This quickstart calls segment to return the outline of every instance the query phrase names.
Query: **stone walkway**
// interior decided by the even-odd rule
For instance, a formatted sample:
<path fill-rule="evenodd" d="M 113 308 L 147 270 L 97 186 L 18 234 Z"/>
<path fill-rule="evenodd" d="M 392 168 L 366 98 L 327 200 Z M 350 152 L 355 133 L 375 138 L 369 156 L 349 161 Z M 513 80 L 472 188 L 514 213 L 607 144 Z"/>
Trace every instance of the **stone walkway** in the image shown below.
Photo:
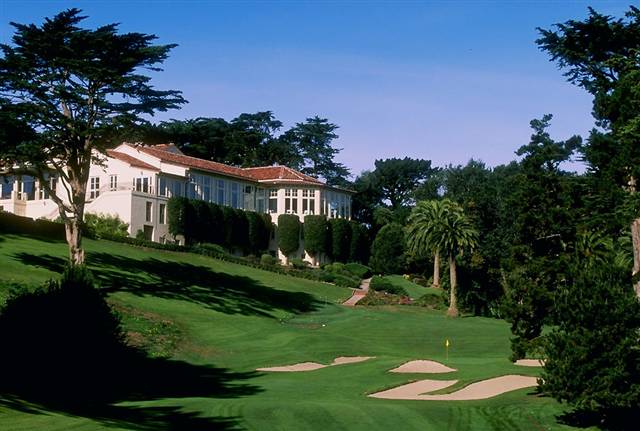
<path fill-rule="evenodd" d="M 371 283 L 371 278 L 362 281 L 359 289 L 354 289 L 353 294 L 350 298 L 343 303 L 343 305 L 348 306 L 355 306 L 361 299 L 365 297 L 369 289 L 370 281 Z"/>

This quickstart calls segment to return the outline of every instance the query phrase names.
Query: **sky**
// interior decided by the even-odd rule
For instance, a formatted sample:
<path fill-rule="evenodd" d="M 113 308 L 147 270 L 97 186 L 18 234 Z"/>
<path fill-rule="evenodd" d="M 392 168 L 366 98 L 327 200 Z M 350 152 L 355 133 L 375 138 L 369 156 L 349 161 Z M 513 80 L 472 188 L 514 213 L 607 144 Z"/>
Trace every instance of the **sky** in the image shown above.
<path fill-rule="evenodd" d="M 564 140 L 577 133 L 585 138 L 593 125 L 590 96 L 583 90 L 567 83 L 561 72 L 536 45 L 537 27 L 550 28 L 553 24 L 586 17 L 589 5 L 602 13 L 621 17 L 631 1 L 261 1 L 163 1 L 115 0 L 71 1 L 0 0 L 0 42 L 9 44 L 13 33 L 9 22 L 38 23 L 64 9 L 78 7 L 89 17 L 83 25 L 90 28 L 114 22 L 120 23 L 120 29 L 158 35 L 158 43 L 178 43 L 153 82 L 158 89 L 180 89 L 189 103 L 181 109 L 155 115 L 157 120 L 220 117 L 230 120 L 241 113 L 271 110 L 284 124 L 283 130 L 316 114 L 340 126 L 335 146 L 343 149 L 336 159 L 346 164 L 355 175 L 374 166 L 375 159 L 405 156 L 432 160 L 435 166 L 464 164 L 473 157 L 493 166 L 515 160 L 514 150 L 528 142 L 531 132 L 528 121 L 548 113 L 555 115 L 550 129 L 553 139 Z M 569 167 L 581 171 L 579 163 Z"/>

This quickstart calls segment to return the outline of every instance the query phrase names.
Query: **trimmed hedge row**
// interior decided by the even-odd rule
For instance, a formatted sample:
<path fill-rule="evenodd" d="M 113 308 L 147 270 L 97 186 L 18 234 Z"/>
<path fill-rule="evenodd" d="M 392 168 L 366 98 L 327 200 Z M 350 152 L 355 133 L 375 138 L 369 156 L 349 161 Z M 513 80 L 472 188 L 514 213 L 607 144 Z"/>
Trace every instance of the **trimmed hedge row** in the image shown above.
<path fill-rule="evenodd" d="M 0 231 L 4 233 L 27 234 L 58 240 L 65 240 L 65 229 L 64 224 L 42 219 L 33 220 L 31 218 L 19 216 L 8 212 L 0 211 Z"/>
<path fill-rule="evenodd" d="M 169 232 L 173 235 L 183 235 L 187 244 L 208 243 L 221 245 L 229 249 L 237 249 L 247 253 L 252 253 L 256 254 L 268 248 L 272 227 L 271 219 L 269 215 L 229 207 L 181 197 L 169 198 L 167 210 Z"/>
<path fill-rule="evenodd" d="M 277 229 L 278 233 L 278 247 L 286 257 L 299 249 L 300 243 L 301 224 L 297 215 L 289 214 L 282 214 L 278 216 L 278 225 Z"/>
<path fill-rule="evenodd" d="M 305 250 L 310 254 L 315 256 L 322 253 L 326 253 L 332 260 L 339 262 L 356 262 L 364 264 L 368 262 L 370 245 L 369 236 L 367 228 L 363 225 L 354 221 L 349 221 L 345 219 L 328 219 L 323 215 L 306 215 L 303 226 Z"/>

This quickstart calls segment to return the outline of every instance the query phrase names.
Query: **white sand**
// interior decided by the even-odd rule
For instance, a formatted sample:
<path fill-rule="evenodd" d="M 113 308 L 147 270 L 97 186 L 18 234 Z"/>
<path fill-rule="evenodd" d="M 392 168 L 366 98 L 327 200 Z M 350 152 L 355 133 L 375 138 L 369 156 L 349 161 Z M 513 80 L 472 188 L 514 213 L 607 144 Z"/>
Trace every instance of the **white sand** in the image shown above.
<path fill-rule="evenodd" d="M 413 360 L 393 369 L 389 372 L 400 373 L 445 373 L 452 372 L 457 370 L 446 366 L 438 362 L 429 360 Z"/>
<path fill-rule="evenodd" d="M 291 365 L 284 366 L 280 366 L 264 368 L 258 368 L 257 371 L 278 372 L 299 372 L 310 371 L 319 369 L 327 367 L 327 365 L 317 363 L 313 362 L 304 362 Z"/>
<path fill-rule="evenodd" d="M 474 383 L 455 392 L 447 394 L 435 395 L 422 395 L 423 393 L 438 390 L 452 385 L 457 381 L 442 382 L 444 381 L 425 380 L 401 386 L 385 391 L 370 395 L 371 397 L 391 399 L 418 400 L 460 401 L 486 399 L 508 392 L 528 387 L 533 387 L 537 386 L 537 378 L 533 377 L 516 375 L 507 375 Z M 444 385 L 439 387 L 434 382 Z"/>
<path fill-rule="evenodd" d="M 362 356 L 346 357 L 343 356 L 335 358 L 331 365 L 333 366 L 335 365 L 339 365 L 355 363 L 362 362 L 373 358 L 375 357 L 366 356 Z"/>
<path fill-rule="evenodd" d="M 515 365 L 531 367 L 543 367 L 544 365 L 544 360 L 534 359 L 520 359 L 515 362 Z"/>
<path fill-rule="evenodd" d="M 283 366 L 270 367 L 262 368 L 258 368 L 257 371 L 276 372 L 298 372 L 311 371 L 332 366 L 348 364 L 362 362 L 375 357 L 361 356 L 348 357 L 342 356 L 334 359 L 334 360 L 330 365 L 326 365 L 314 362 L 306 362 Z"/>
<path fill-rule="evenodd" d="M 394 388 L 369 395 L 370 397 L 388 399 L 397 399 L 401 400 L 414 399 L 421 399 L 419 398 L 410 398 L 426 392 L 431 392 L 445 388 L 457 383 L 457 380 L 446 381 L 432 380 L 422 380 Z"/>

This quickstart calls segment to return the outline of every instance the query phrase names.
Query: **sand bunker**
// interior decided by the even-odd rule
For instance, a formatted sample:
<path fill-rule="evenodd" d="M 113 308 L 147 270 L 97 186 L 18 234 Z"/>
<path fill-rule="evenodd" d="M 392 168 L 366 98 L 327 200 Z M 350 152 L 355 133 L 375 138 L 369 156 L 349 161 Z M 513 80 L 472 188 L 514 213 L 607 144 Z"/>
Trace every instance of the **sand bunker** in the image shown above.
<path fill-rule="evenodd" d="M 406 363 L 394 369 L 390 370 L 390 372 L 399 373 L 445 373 L 452 372 L 457 370 L 446 366 L 438 362 L 429 360 L 415 360 Z"/>
<path fill-rule="evenodd" d="M 347 357 L 342 356 L 334 359 L 334 361 L 329 365 L 312 362 L 299 363 L 291 365 L 262 368 L 257 368 L 257 371 L 276 372 L 298 372 L 311 371 L 332 366 L 363 362 L 374 357 L 363 356 Z"/>
<path fill-rule="evenodd" d="M 375 357 L 363 356 L 355 356 L 353 357 L 339 357 L 335 358 L 331 365 L 339 365 L 355 363 L 366 361 L 366 360 L 374 358 Z"/>
<path fill-rule="evenodd" d="M 461 401 L 487 399 L 504 393 L 528 387 L 533 387 L 537 386 L 537 377 L 514 375 L 507 375 L 474 383 L 455 392 L 447 394 L 433 395 L 421 395 L 427 392 L 431 392 L 448 387 L 458 381 L 445 381 L 425 380 L 404 385 L 388 390 L 370 395 L 370 397 L 390 399 L 417 400 Z"/>
<path fill-rule="evenodd" d="M 515 362 L 515 365 L 531 367 L 540 367 L 544 366 L 544 360 L 534 359 L 520 359 Z"/>
<path fill-rule="evenodd" d="M 426 392 L 431 392 L 445 388 L 457 383 L 457 380 L 446 381 L 432 380 L 423 380 L 412 383 L 369 395 L 370 397 L 388 399 L 397 399 L 401 400 L 414 399 L 421 399 L 419 398 L 410 398 Z"/>

